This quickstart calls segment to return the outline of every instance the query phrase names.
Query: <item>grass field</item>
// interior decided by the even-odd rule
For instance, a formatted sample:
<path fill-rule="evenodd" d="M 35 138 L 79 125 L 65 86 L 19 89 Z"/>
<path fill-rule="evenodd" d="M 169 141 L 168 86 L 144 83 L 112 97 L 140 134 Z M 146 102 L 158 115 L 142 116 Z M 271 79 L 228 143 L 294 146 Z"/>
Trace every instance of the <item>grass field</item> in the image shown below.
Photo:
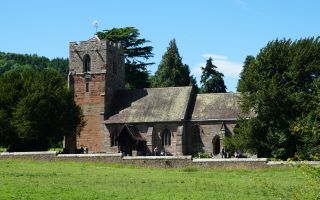
<path fill-rule="evenodd" d="M 48 162 L 32 161 L 6 161 L 2 160 L 0 163 L 0 199 L 320 199 L 320 191 L 319 180 L 320 172 L 319 168 L 313 168 L 305 166 L 300 167 L 251 170 L 235 169 L 206 170 L 198 168 L 166 169 L 158 169 L 144 168 L 97 163 Z"/>

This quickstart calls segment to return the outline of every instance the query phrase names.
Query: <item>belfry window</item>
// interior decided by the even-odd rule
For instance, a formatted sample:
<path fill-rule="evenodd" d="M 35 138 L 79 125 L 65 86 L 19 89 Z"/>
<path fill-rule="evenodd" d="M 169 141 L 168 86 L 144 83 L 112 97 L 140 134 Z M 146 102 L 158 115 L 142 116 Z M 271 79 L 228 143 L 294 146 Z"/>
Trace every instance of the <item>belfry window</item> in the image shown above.
<path fill-rule="evenodd" d="M 84 72 L 88 72 L 91 71 L 91 60 L 89 55 L 87 53 L 83 58 L 83 66 Z"/>
<path fill-rule="evenodd" d="M 166 146 L 171 145 L 171 132 L 170 130 L 166 128 L 161 134 L 161 136 L 162 146 Z"/>

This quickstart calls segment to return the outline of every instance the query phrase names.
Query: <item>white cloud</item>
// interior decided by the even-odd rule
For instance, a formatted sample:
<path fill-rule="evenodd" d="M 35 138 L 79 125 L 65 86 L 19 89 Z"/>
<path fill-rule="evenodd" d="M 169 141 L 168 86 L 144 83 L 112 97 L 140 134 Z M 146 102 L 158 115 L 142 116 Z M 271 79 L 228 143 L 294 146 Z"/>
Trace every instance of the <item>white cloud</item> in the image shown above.
<path fill-rule="evenodd" d="M 203 54 L 202 57 L 209 58 L 211 57 L 212 58 L 215 60 L 215 59 L 220 60 L 226 60 L 229 58 L 226 56 L 214 54 Z"/>
<path fill-rule="evenodd" d="M 203 54 L 202 57 L 205 57 L 207 60 L 209 57 L 213 58 L 213 63 L 216 67 L 217 66 L 218 71 L 222 73 L 226 76 L 231 77 L 238 78 L 240 73 L 241 73 L 242 67 L 242 63 L 237 62 L 229 60 L 227 56 L 220 55 L 214 54 Z M 201 75 L 202 72 L 201 67 L 204 67 L 206 63 L 205 62 L 201 62 L 191 69 L 191 73 L 197 76 Z"/>
<path fill-rule="evenodd" d="M 199 63 L 193 67 L 191 69 L 191 74 L 195 76 L 199 86 L 200 84 L 200 79 L 202 72 L 201 67 L 204 67 L 206 64 L 206 60 L 211 57 L 213 60 L 213 64 L 218 67 L 217 68 L 218 71 L 224 74 L 224 77 L 226 85 L 229 91 L 236 91 L 236 84 L 238 81 L 240 73 L 241 73 L 243 64 L 242 63 L 230 60 L 227 56 L 214 54 L 203 54 L 202 57 L 206 59 L 204 61 Z"/>

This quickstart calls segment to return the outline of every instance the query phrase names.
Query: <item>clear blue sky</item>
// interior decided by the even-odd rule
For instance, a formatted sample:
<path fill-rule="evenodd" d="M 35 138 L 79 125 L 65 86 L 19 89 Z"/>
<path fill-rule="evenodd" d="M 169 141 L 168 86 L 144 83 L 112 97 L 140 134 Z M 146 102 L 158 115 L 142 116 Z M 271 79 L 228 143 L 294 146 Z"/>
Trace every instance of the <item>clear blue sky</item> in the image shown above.
<path fill-rule="evenodd" d="M 278 38 L 287 38 L 298 39 L 302 37 L 320 36 L 320 0 L 267 0 L 263 1 L 255 0 L 155 0 L 59 0 L 52 1 L 34 0 L 2 0 L 0 8 L 0 22 L 1 26 L 0 51 L 5 52 L 36 54 L 50 58 L 59 57 L 68 57 L 68 45 L 70 41 L 88 40 L 95 33 L 91 22 L 96 19 L 99 23 L 98 31 L 118 27 L 133 26 L 138 28 L 142 36 L 151 41 L 150 45 L 154 47 L 154 57 L 150 60 L 157 63 L 149 69 L 151 73 L 155 71 L 171 39 L 176 38 L 177 44 L 184 63 L 189 65 L 192 73 L 196 75 L 198 82 L 201 73 L 200 66 L 204 65 L 207 58 L 211 55 L 219 70 L 225 74 L 225 82 L 229 91 L 235 91 L 242 64 L 246 56 L 258 54 L 260 49 L 266 45 L 268 41 Z"/>

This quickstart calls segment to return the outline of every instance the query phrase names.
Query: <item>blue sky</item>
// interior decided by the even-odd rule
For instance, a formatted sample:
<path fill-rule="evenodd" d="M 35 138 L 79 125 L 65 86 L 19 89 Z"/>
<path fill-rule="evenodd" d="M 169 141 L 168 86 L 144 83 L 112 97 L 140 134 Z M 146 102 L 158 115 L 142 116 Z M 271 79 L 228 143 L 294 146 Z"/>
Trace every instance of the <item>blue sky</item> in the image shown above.
<path fill-rule="evenodd" d="M 155 71 L 171 39 L 176 38 L 177 44 L 184 63 L 189 65 L 191 71 L 199 80 L 201 72 L 200 67 L 204 65 L 206 60 L 209 56 L 213 57 L 214 63 L 225 76 L 225 82 L 229 91 L 236 91 L 237 82 L 242 68 L 242 64 L 246 56 L 258 54 L 260 49 L 266 45 L 268 41 L 278 38 L 287 38 L 298 39 L 303 37 L 320 36 L 320 1 L 314 0 L 264 0 L 184 0 L 117 0 L 57 0 L 53 1 L 35 0 L 22 1 L 14 0 L 2 0 L 0 8 L 0 51 L 5 52 L 36 54 L 50 58 L 59 57 L 68 57 L 68 45 L 70 41 L 79 41 L 89 39 L 95 33 L 91 22 L 96 19 L 99 23 L 98 31 L 118 27 L 133 26 L 139 29 L 142 36 L 151 41 L 150 45 L 154 47 L 154 57 L 150 60 L 157 63 L 149 69 L 151 73 Z"/>

